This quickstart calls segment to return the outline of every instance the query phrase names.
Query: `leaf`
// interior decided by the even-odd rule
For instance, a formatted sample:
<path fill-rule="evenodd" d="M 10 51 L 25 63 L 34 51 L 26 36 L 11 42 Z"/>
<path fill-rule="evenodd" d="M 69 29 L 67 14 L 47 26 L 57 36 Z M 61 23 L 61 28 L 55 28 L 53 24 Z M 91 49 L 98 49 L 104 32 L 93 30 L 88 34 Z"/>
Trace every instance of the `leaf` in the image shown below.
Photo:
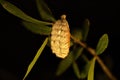
<path fill-rule="evenodd" d="M 72 30 L 71 33 L 75 38 L 81 40 L 85 41 L 87 37 L 89 29 L 90 23 L 88 19 L 85 19 L 84 23 L 82 27 L 78 27 Z"/>
<path fill-rule="evenodd" d="M 72 37 L 73 35 L 76 39 L 85 41 L 87 37 L 89 30 L 90 23 L 88 19 L 87 18 L 84 22 L 84 24 L 82 28 L 81 29 L 79 28 L 74 29 L 71 33 L 72 35 Z M 80 56 L 79 53 L 76 57 L 76 59 Z M 82 54 L 83 49 L 81 52 Z"/>
<path fill-rule="evenodd" d="M 74 52 L 71 51 L 67 57 L 59 63 L 56 73 L 57 76 L 59 76 L 67 70 L 72 63 L 74 59 L 72 53 Z"/>
<path fill-rule="evenodd" d="M 0 2 L 1 4 L 3 0 L 0 0 Z"/>
<path fill-rule="evenodd" d="M 82 40 L 85 41 L 86 41 L 86 40 L 89 30 L 90 23 L 88 19 L 85 19 L 83 26 L 81 29 L 83 38 Z"/>
<path fill-rule="evenodd" d="M 75 57 L 75 60 L 77 60 L 82 53 L 82 52 L 84 48 L 80 46 L 78 47 L 77 45 L 76 50 L 74 50 L 74 53 L 73 53 Z"/>
<path fill-rule="evenodd" d="M 90 62 L 87 62 L 82 70 L 80 70 L 81 74 L 80 73 L 81 77 L 79 78 L 83 79 L 87 77 L 90 66 Z"/>
<path fill-rule="evenodd" d="M 37 34 L 44 35 L 50 35 L 51 29 L 52 28 L 42 24 L 37 24 L 25 21 L 22 21 L 22 23 L 25 27 L 26 28 L 32 32 Z"/>
<path fill-rule="evenodd" d="M 30 64 L 29 65 L 26 73 L 23 79 L 24 80 L 25 80 L 25 79 L 28 75 L 35 64 L 41 54 L 45 47 L 48 41 L 48 38 L 46 38 L 39 50 L 37 52 L 34 58 Z"/>
<path fill-rule="evenodd" d="M 76 28 L 71 31 L 72 37 L 73 35 L 76 39 L 81 40 L 82 40 L 83 36 L 82 35 L 81 29 L 80 28 Z"/>
<path fill-rule="evenodd" d="M 79 79 L 83 79 L 87 77 L 90 65 L 90 61 L 89 63 L 88 59 L 86 59 L 87 57 L 83 54 L 82 53 L 81 58 L 83 58 L 86 63 L 87 64 L 83 65 L 82 64 L 83 68 L 79 70 L 78 66 L 75 61 L 74 63 L 73 61 L 73 68 L 74 72 L 78 78 Z"/>
<path fill-rule="evenodd" d="M 82 36 L 81 29 L 79 28 L 74 28 L 76 29 L 72 29 L 71 33 L 73 37 L 74 37 L 78 40 L 82 40 Z M 70 46 L 73 46 L 74 45 L 74 41 L 71 40 L 71 42 Z M 78 56 L 79 58 L 79 53 Z M 77 57 L 77 56 L 76 55 L 76 57 Z"/>
<path fill-rule="evenodd" d="M 48 7 L 46 3 L 45 5 L 45 2 L 42 0 L 36 0 L 37 7 L 40 15 L 42 19 L 46 21 L 50 21 L 55 22 L 56 21 L 52 14 L 52 13 Z"/>
<path fill-rule="evenodd" d="M 26 21 L 34 23 L 48 25 L 52 25 L 52 23 L 40 21 L 29 16 L 22 11 L 14 5 L 6 1 L 2 1 L 1 4 L 3 7 L 5 9 L 10 13 Z"/>
<path fill-rule="evenodd" d="M 90 23 L 88 19 L 87 18 L 84 22 L 84 24 L 82 28 L 81 29 L 79 28 L 74 29 L 72 32 L 72 37 L 73 35 L 76 39 L 85 41 L 87 37 L 89 29 Z M 78 55 L 76 55 L 76 59 L 79 57 L 83 50 L 82 48 L 81 51 L 77 53 Z M 78 54 L 78 53 L 79 53 L 80 54 Z"/>
<path fill-rule="evenodd" d="M 108 40 L 108 36 L 109 35 L 105 34 L 99 39 L 96 49 L 96 54 L 99 55 L 103 53 L 107 47 L 108 46 L 109 38 Z"/>
<path fill-rule="evenodd" d="M 82 40 L 82 36 L 81 29 L 80 28 L 77 28 L 73 29 L 71 33 L 73 37 L 74 36 L 77 40 Z M 75 46 L 73 47 L 76 47 L 76 49 L 75 49 L 73 54 L 75 54 L 74 57 L 75 55 L 75 59 L 77 59 L 79 57 L 83 50 L 83 48 L 79 46 L 77 46 L 75 44 L 71 42 L 73 46 L 74 44 Z"/>
<path fill-rule="evenodd" d="M 59 63 L 56 73 L 57 76 L 59 76 L 67 70 L 71 65 L 80 55 L 83 49 L 84 48 L 78 47 L 72 50 L 71 51 L 68 56 Z"/>
<path fill-rule="evenodd" d="M 88 74 L 87 80 L 94 80 L 94 72 L 95 62 L 96 58 L 93 58 L 91 62 Z"/>
<path fill-rule="evenodd" d="M 72 64 L 74 72 L 79 80 L 81 77 L 80 73 L 79 68 L 76 62 L 73 62 L 73 66 Z"/>

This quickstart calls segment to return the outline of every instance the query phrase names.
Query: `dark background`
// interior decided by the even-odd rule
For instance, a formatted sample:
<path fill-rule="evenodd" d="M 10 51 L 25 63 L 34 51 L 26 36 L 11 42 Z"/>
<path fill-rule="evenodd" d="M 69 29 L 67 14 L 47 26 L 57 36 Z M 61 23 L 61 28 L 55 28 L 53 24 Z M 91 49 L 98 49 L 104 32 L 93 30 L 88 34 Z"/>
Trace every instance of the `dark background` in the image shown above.
<path fill-rule="evenodd" d="M 116 0 L 112 1 L 106 0 L 96 0 L 98 1 L 86 0 L 45 0 L 48 5 L 53 13 L 56 19 L 59 19 L 60 15 L 65 14 L 67 15 L 67 19 L 71 28 L 78 27 L 82 26 L 83 21 L 87 18 L 89 19 L 91 24 L 89 34 L 87 38 L 87 44 L 92 47 L 95 48 L 97 42 L 101 36 L 105 33 L 107 33 L 109 37 L 109 45 L 105 52 L 100 56 L 106 63 L 107 65 L 109 61 L 111 65 L 112 64 L 110 68 L 112 72 L 118 79 L 120 75 L 119 54 L 120 36 L 119 32 L 120 22 L 120 18 L 119 13 L 120 15 L 120 9 L 119 2 Z M 23 77 L 30 62 L 33 58 L 45 38 L 45 36 L 41 36 L 33 33 L 24 28 L 21 24 L 21 19 L 18 18 L 10 14 L 5 10 L 3 9 L 1 5 L 0 6 L 0 56 L 0 80 L 22 80 Z M 56 69 L 58 64 L 61 59 L 56 58 L 55 55 L 51 54 L 51 51 L 49 47 L 46 47 L 42 54 L 29 75 L 28 80 L 50 80 L 54 79 L 61 80 L 77 80 L 72 70 L 72 68 L 69 68 L 67 72 L 62 76 L 58 78 L 55 78 L 54 73 Z M 14 4 L 21 9 L 26 13 L 31 16 L 35 18 L 40 19 L 36 8 L 35 1 L 33 0 L 10 0 L 10 2 Z M 104 75 L 105 75 L 102 71 L 99 65 L 96 69 Z M 106 58 L 108 58 L 108 61 L 106 61 Z"/>

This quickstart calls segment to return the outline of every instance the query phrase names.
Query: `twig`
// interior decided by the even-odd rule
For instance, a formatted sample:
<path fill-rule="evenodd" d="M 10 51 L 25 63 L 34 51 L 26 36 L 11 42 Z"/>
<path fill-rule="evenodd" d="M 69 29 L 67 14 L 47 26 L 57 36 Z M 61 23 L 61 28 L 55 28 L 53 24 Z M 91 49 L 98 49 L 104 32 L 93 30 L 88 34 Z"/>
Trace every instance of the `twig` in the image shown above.
<path fill-rule="evenodd" d="M 71 35 L 71 37 L 74 41 L 75 42 L 82 46 L 84 48 L 89 52 L 90 52 L 90 54 L 94 56 L 96 59 L 98 63 L 99 63 L 103 70 L 106 74 L 111 80 L 117 80 L 112 74 L 110 71 L 99 57 L 98 55 L 97 57 L 95 50 L 93 48 L 89 47 L 84 43 L 79 40 L 78 40 L 74 37 Z"/>

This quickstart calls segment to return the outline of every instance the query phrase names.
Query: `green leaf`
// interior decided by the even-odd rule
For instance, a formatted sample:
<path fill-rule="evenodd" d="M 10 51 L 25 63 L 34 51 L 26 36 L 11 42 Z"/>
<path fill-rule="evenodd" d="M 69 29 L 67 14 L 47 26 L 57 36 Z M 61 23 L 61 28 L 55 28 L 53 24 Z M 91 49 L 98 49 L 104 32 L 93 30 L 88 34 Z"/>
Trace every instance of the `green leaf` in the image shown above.
<path fill-rule="evenodd" d="M 42 0 L 36 0 L 37 7 L 40 15 L 42 19 L 46 21 L 50 21 L 55 22 L 56 21 L 52 14 L 52 13 L 45 2 Z"/>
<path fill-rule="evenodd" d="M 81 29 L 80 28 L 76 28 L 71 31 L 72 37 L 73 35 L 76 39 L 81 40 L 82 40 L 83 36 L 82 35 Z"/>
<path fill-rule="evenodd" d="M 48 25 L 52 25 L 52 23 L 40 21 L 29 16 L 22 11 L 14 5 L 6 1 L 2 1 L 1 4 L 3 7 L 5 9 L 10 13 L 26 21 L 34 23 Z"/>
<path fill-rule="evenodd" d="M 46 38 L 39 50 L 37 52 L 34 58 L 30 64 L 29 65 L 26 73 L 23 79 L 24 80 L 25 80 L 25 79 L 28 75 L 35 64 L 41 54 L 45 47 L 48 41 L 48 38 Z"/>
<path fill-rule="evenodd" d="M 72 64 L 74 72 L 79 80 L 81 77 L 80 73 L 79 68 L 76 62 L 73 62 L 73 66 Z"/>
<path fill-rule="evenodd" d="M 83 48 L 81 47 L 76 47 L 78 48 L 74 48 L 73 51 L 72 49 L 68 56 L 59 63 L 56 73 L 57 76 L 59 76 L 67 70 L 71 65 L 81 54 L 83 50 Z"/>
<path fill-rule="evenodd" d="M 87 80 L 94 80 L 94 72 L 95 62 L 96 58 L 93 58 L 91 62 L 88 74 Z"/>
<path fill-rule="evenodd" d="M 0 0 L 0 2 L 1 4 L 3 0 Z"/>
<path fill-rule="evenodd" d="M 78 47 L 77 45 L 76 50 L 75 48 L 73 55 L 74 53 L 75 59 L 76 61 L 82 53 L 82 52 L 84 48 L 80 46 Z"/>
<path fill-rule="evenodd" d="M 90 23 L 88 19 L 85 19 L 83 26 L 81 28 L 79 27 L 76 28 L 71 31 L 72 37 L 73 35 L 76 39 L 85 41 L 87 37 L 89 30 Z"/>
<path fill-rule="evenodd" d="M 108 40 L 108 36 L 109 35 L 105 34 L 99 39 L 96 49 L 97 56 L 98 55 L 99 55 L 103 53 L 107 47 L 108 46 L 109 38 Z"/>
<path fill-rule="evenodd" d="M 56 73 L 57 76 L 59 76 L 67 70 L 74 60 L 72 53 L 74 52 L 71 51 L 67 57 L 59 63 Z"/>
<path fill-rule="evenodd" d="M 76 28 L 71 31 L 72 36 L 73 36 L 78 40 L 82 40 L 82 36 L 81 29 L 80 28 Z M 74 40 L 73 43 L 71 40 L 71 44 L 75 46 L 73 47 L 77 48 L 75 49 L 73 54 L 74 54 L 76 60 L 78 57 L 79 57 L 83 50 L 83 48 L 79 46 L 77 46 L 74 44 Z"/>
<path fill-rule="evenodd" d="M 79 28 L 75 28 L 71 30 L 71 32 L 72 36 L 76 38 L 78 40 L 82 40 L 82 36 L 81 29 Z M 71 42 L 70 46 L 73 46 L 74 45 L 74 41 L 71 40 Z"/>
<path fill-rule="evenodd" d="M 84 66 L 84 67 L 81 71 L 80 69 L 81 75 L 80 73 L 81 77 L 79 78 L 83 79 L 87 77 L 90 66 L 90 62 L 87 62 Z"/>
<path fill-rule="evenodd" d="M 85 41 L 86 41 L 86 40 L 89 30 L 90 23 L 88 19 L 85 19 L 83 26 L 81 29 L 82 34 L 83 38 L 82 40 Z"/>
<path fill-rule="evenodd" d="M 87 37 L 89 30 L 90 23 L 88 19 L 85 19 L 85 20 L 82 27 L 78 27 L 72 30 L 71 34 L 77 39 L 85 41 Z"/>
<path fill-rule="evenodd" d="M 73 63 L 74 67 L 73 65 L 74 72 L 76 75 L 78 79 L 83 79 L 87 77 L 90 66 L 90 65 L 89 61 L 88 63 L 86 63 L 83 69 L 79 70 L 78 66 L 76 66 L 78 65 Z"/>
<path fill-rule="evenodd" d="M 87 64 L 83 65 L 82 64 L 83 68 L 80 69 L 80 71 L 76 63 L 74 61 L 73 64 L 73 68 L 74 72 L 78 78 L 79 79 L 83 79 L 87 77 L 90 65 L 90 63 L 86 56 L 83 54 L 82 53 L 81 58 L 83 58 L 86 63 Z"/>
<path fill-rule="evenodd" d="M 37 34 L 44 35 L 50 35 L 51 29 L 52 28 L 42 24 L 37 24 L 25 21 L 22 21 L 22 23 L 25 27 L 26 28 L 32 32 Z"/>
<path fill-rule="evenodd" d="M 79 28 L 73 29 L 72 33 L 71 31 L 72 37 L 73 35 L 76 39 L 85 41 L 87 37 L 89 30 L 90 23 L 88 19 L 87 18 L 84 22 L 84 24 L 82 28 L 81 29 Z M 79 57 L 83 50 L 83 47 L 80 51 L 79 53 L 78 51 L 75 59 L 77 59 Z"/>

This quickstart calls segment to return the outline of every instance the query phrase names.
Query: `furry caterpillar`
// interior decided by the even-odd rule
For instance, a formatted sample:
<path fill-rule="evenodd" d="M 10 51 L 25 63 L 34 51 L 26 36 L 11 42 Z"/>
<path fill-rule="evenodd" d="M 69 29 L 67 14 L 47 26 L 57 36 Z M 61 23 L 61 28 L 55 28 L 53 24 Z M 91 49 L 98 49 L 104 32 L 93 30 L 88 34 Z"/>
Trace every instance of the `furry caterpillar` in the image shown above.
<path fill-rule="evenodd" d="M 69 25 L 66 19 L 66 15 L 62 15 L 60 20 L 58 20 L 53 24 L 51 34 L 51 47 L 52 51 L 56 56 L 60 58 L 64 58 L 68 55 L 70 46 L 70 32 Z"/>

